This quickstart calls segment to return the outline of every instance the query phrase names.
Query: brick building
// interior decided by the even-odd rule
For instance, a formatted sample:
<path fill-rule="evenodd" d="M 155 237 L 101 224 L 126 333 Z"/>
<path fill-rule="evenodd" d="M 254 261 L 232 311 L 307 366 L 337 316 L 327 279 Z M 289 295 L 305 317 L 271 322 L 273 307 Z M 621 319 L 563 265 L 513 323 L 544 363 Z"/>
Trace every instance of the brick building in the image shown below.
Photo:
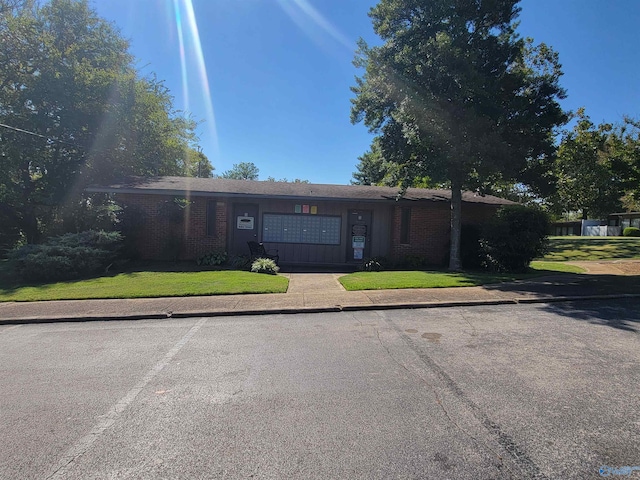
<path fill-rule="evenodd" d="M 247 242 L 253 240 L 264 243 L 267 249 L 278 249 L 281 264 L 310 265 L 342 265 L 359 262 L 364 258 L 384 256 L 397 261 L 408 255 L 420 256 L 433 265 L 443 265 L 447 258 L 450 234 L 450 191 L 411 188 L 400 198 L 397 188 L 388 187 L 345 185 L 331 185 L 177 177 L 133 178 L 117 184 L 88 187 L 87 192 L 112 194 L 119 204 L 136 210 L 141 228 L 138 245 L 142 258 L 160 258 L 169 241 L 177 242 L 181 259 L 193 259 L 206 253 L 226 251 L 230 254 L 248 254 Z M 513 202 L 492 196 L 482 196 L 469 192 L 463 192 L 463 224 L 479 224 L 486 220 L 501 206 Z M 181 211 L 179 216 L 172 214 L 177 208 Z"/>

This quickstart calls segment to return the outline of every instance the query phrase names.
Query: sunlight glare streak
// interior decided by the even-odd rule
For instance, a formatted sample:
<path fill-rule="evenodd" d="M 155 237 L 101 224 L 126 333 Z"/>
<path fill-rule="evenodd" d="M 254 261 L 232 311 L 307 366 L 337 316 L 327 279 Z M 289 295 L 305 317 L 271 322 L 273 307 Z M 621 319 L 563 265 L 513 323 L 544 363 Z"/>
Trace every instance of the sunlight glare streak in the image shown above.
<path fill-rule="evenodd" d="M 328 34 L 331 38 L 347 48 L 349 52 L 353 52 L 355 48 L 355 43 L 349 39 L 309 3 L 308 0 L 277 0 L 277 2 L 283 10 L 309 37 L 313 38 L 312 34 L 307 27 L 309 19 L 313 25 L 320 28 L 324 33 Z"/>
<path fill-rule="evenodd" d="M 196 18 L 193 6 L 192 0 L 173 0 L 180 47 L 180 51 L 182 66 L 182 73 L 183 91 L 185 102 L 188 106 L 189 99 L 188 86 L 187 44 L 184 33 L 187 33 L 186 39 L 190 39 L 190 46 L 196 61 L 197 76 L 199 80 L 205 111 L 206 128 L 209 139 L 213 144 L 214 156 L 211 160 L 214 165 L 219 158 L 219 148 L 217 131 L 213 104 L 205 61 Z"/>
<path fill-rule="evenodd" d="M 189 110 L 189 92 L 187 51 L 184 33 L 186 32 L 190 41 L 190 51 L 195 57 L 197 75 L 199 79 L 200 95 L 204 104 L 206 125 L 205 129 L 213 148 L 213 158 L 209 158 L 215 166 L 220 156 L 218 138 L 213 104 L 208 76 L 197 23 L 192 0 L 173 0 L 180 52 L 183 96 L 187 111 Z M 188 236 L 190 221 L 184 221 L 185 232 Z M 186 22 L 183 29 L 183 12 Z M 186 215 L 190 215 L 189 207 Z M 194 182 L 192 178 L 188 183 Z M 186 198 L 190 197 L 189 191 Z"/>
<path fill-rule="evenodd" d="M 185 106 L 185 110 L 189 111 L 190 107 L 189 97 L 188 78 L 187 64 L 185 51 L 183 30 L 182 23 L 182 18 L 180 12 L 179 0 L 173 0 L 174 9 L 180 54 L 181 72 L 182 88 L 183 98 Z"/>

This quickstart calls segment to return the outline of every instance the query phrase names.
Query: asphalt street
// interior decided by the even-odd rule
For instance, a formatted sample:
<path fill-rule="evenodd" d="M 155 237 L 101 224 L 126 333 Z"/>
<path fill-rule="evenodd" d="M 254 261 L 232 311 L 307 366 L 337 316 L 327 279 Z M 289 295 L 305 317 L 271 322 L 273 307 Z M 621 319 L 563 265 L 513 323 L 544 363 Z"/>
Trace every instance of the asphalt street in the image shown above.
<path fill-rule="evenodd" d="M 571 479 L 600 478 L 600 468 L 640 467 L 640 302 L 627 300 L 540 304 L 308 314 L 0 326 L 0 479 L 202 478 L 306 478 Z M 640 478 L 640 470 L 631 470 L 631 478 Z"/>

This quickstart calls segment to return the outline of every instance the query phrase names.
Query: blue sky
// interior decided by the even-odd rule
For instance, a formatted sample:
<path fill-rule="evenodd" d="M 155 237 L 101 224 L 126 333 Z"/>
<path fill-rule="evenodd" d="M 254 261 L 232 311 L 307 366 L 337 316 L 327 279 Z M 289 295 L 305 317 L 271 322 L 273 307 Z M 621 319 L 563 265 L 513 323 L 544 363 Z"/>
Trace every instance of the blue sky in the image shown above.
<path fill-rule="evenodd" d="M 350 124 L 350 89 L 358 72 L 352 64 L 356 40 L 361 36 L 371 43 L 376 42 L 367 12 L 376 2 L 368 0 L 95 0 L 91 3 L 101 16 L 115 23 L 131 44 L 131 49 L 143 74 L 153 74 L 163 80 L 175 98 L 175 106 L 202 121 L 198 129 L 202 149 L 219 173 L 240 162 L 253 162 L 259 167 L 261 180 L 269 176 L 306 179 L 314 183 L 348 184 L 359 156 L 369 148 L 371 137 L 364 126 Z M 624 114 L 637 117 L 640 97 L 640 1 L 634 0 L 522 0 L 519 33 L 552 46 L 559 53 L 564 73 L 562 83 L 569 95 L 562 106 L 573 111 L 583 105 L 594 122 L 618 122 Z"/>

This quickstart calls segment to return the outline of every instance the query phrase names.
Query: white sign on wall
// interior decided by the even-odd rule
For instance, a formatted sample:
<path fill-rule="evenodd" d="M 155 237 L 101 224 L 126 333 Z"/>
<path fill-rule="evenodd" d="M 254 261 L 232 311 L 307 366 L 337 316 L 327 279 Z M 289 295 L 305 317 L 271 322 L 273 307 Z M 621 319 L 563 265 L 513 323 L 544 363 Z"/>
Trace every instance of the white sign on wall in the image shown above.
<path fill-rule="evenodd" d="M 357 248 L 364 249 L 365 245 L 365 237 L 363 236 L 352 236 L 352 248 L 356 249 Z"/>
<path fill-rule="evenodd" d="M 237 229 L 242 230 L 250 230 L 254 229 L 254 217 L 244 216 L 238 216 L 237 219 Z"/>

